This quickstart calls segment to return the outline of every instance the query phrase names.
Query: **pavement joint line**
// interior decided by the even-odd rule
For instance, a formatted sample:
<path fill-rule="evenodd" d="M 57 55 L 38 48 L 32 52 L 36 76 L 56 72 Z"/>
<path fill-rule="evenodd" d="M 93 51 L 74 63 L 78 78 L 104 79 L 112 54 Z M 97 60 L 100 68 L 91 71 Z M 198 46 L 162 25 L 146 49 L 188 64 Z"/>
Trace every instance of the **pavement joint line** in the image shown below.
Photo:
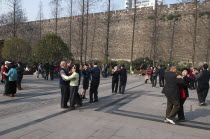
<path fill-rule="evenodd" d="M 2 104 L 6 104 L 11 102 L 20 100 L 25 99 L 36 97 L 41 96 L 50 95 L 55 93 L 56 92 L 52 93 L 48 93 L 35 95 L 26 97 L 19 98 L 10 100 L 2 101 L 0 102 L 0 106 Z M 48 91 L 50 91 L 55 90 L 55 89 L 48 89 Z M 110 82 L 106 83 L 103 84 L 105 84 L 112 83 Z M 100 85 L 104 85 L 102 84 L 104 83 L 100 84 Z M 58 89 L 60 88 L 56 89 L 57 90 L 60 90 Z M 81 86 L 80 89 L 82 88 Z M 37 91 L 36 90 L 36 92 L 37 92 Z M 24 94 L 25 94 L 25 93 L 24 92 Z"/>
<path fill-rule="evenodd" d="M 37 119 L 27 123 L 14 127 L 1 131 L 0 132 L 0 136 L 16 131 L 21 129 L 32 125 L 35 124 L 39 123 L 44 121 L 55 117 L 66 113 L 71 111 L 69 110 L 63 110 L 65 111 L 58 112 L 47 116 L 42 118 Z M 133 89 L 140 86 L 141 85 L 138 85 L 127 89 L 126 91 L 129 90 Z M 111 96 L 107 96 L 103 98 L 102 99 L 110 97 L 112 97 L 112 94 Z M 130 95 L 132 95 L 131 93 Z"/>
<path fill-rule="evenodd" d="M 157 118 L 159 119 L 157 119 L 148 117 L 141 116 L 140 114 L 138 115 L 133 115 L 129 113 L 131 112 L 127 111 L 127 113 L 119 112 L 121 111 L 117 110 L 112 112 L 109 114 L 119 115 L 121 116 L 133 118 L 145 120 L 156 122 L 157 122 L 161 123 L 166 124 L 163 122 L 164 118 L 163 116 L 162 119 Z M 181 126 L 186 127 L 199 129 L 206 130 L 210 130 L 210 127 L 201 126 L 193 124 L 189 125 L 183 123 L 179 123 L 174 126 Z M 191 122 L 195 122 L 193 121 L 188 121 Z M 207 123 L 202 123 L 205 124 Z M 187 123 L 186 121 L 185 123 Z M 127 114 L 128 113 L 130 114 Z"/>

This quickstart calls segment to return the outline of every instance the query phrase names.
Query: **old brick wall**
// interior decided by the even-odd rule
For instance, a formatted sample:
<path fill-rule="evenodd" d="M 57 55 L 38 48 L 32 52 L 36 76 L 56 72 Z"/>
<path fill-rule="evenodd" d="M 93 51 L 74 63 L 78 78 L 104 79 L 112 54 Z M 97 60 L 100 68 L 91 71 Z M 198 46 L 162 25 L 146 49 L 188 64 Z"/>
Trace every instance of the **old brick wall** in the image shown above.
<path fill-rule="evenodd" d="M 180 14 L 181 16 L 176 23 L 174 32 L 174 43 L 172 59 L 176 61 L 191 61 L 192 57 L 194 20 L 194 10 L 195 8 L 193 3 L 187 3 L 186 5 L 180 4 L 174 4 L 169 6 L 171 7 L 164 6 L 158 7 L 158 13 L 159 19 L 164 15 L 174 14 Z M 112 12 L 110 32 L 110 39 L 109 58 L 115 60 L 130 60 L 132 35 L 133 17 L 133 10 L 123 10 L 121 11 L 116 11 Z M 134 59 L 142 57 L 150 57 L 153 55 L 152 46 L 153 30 L 154 20 L 148 19 L 149 16 L 153 16 L 154 12 L 152 7 L 146 8 L 138 9 L 137 14 L 137 18 L 135 34 L 134 55 Z M 87 59 L 92 59 L 104 60 L 104 49 L 106 45 L 106 29 L 107 13 L 89 14 L 88 45 Z M 159 20 L 158 23 L 158 41 L 156 62 L 161 60 L 165 61 L 169 60 L 170 55 L 169 54 L 171 47 L 171 41 L 173 29 L 173 20 Z M 196 45 L 196 62 L 206 62 L 209 57 L 206 50 L 209 49 L 210 27 L 210 18 L 203 16 L 198 18 L 198 32 L 197 37 L 198 41 Z M 33 45 L 39 38 L 39 21 L 34 22 L 30 22 L 20 25 L 18 32 L 18 36 L 23 38 L 30 42 Z M 80 51 L 81 16 L 73 16 L 72 41 L 72 48 L 71 50 L 75 59 L 79 59 Z M 58 34 L 69 47 L 70 41 L 69 22 L 69 18 L 60 18 L 58 22 Z M 55 24 L 55 20 L 53 19 L 42 21 L 42 35 L 50 32 L 54 32 Z M 12 36 L 11 28 L 3 25 L 0 29 L 0 40 L 4 40 Z M 199 12 L 210 11 L 210 1 L 204 1 L 199 7 Z M 84 34 L 84 47 L 85 45 L 85 32 Z M 86 32 L 86 26 L 83 31 Z"/>

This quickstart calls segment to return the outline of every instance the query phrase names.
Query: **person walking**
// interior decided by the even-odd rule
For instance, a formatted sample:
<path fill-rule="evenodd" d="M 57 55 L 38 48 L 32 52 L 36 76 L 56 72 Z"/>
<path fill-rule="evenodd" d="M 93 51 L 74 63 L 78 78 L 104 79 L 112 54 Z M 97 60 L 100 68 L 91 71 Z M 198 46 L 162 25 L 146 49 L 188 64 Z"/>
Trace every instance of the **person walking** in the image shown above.
<path fill-rule="evenodd" d="M 180 101 L 179 99 L 180 103 L 180 108 L 178 112 L 178 121 L 180 122 L 184 122 L 185 120 L 184 108 L 184 104 L 186 100 L 189 96 L 189 93 L 188 88 L 190 88 L 190 86 L 191 78 L 188 77 L 190 72 L 190 70 L 186 68 L 185 67 L 182 71 L 183 81 L 184 79 L 184 84 L 180 84 L 179 86 L 180 92 Z"/>
<path fill-rule="evenodd" d="M 148 83 L 146 82 L 150 79 L 152 83 L 151 77 L 152 71 L 152 70 L 149 66 L 146 71 L 145 82 L 146 85 Z"/>
<path fill-rule="evenodd" d="M 8 77 L 3 73 L 8 73 L 9 71 L 9 64 L 12 62 L 6 61 L 5 60 L 5 64 L 3 68 L 2 69 L 2 77 L 4 85 L 4 95 L 3 93 L 4 96 L 7 95 L 5 96 L 9 95 L 9 91 L 8 88 L 9 90 Z"/>
<path fill-rule="evenodd" d="M 89 87 L 90 75 L 88 67 L 89 67 L 86 63 L 83 67 L 82 73 L 83 79 L 83 92 L 82 90 L 81 95 L 82 99 L 87 99 L 86 96 L 86 91 L 87 91 Z"/>
<path fill-rule="evenodd" d="M 163 67 L 162 69 L 162 66 L 157 67 L 159 68 L 158 71 L 159 79 L 159 83 L 160 87 L 164 87 L 165 83 L 164 85 L 164 81 L 165 71 Z"/>
<path fill-rule="evenodd" d="M 2 72 L 4 67 L 4 63 L 1 63 L 0 71 L 1 79 L 1 83 L 4 83 L 3 78 L 3 72 Z"/>
<path fill-rule="evenodd" d="M 18 67 L 16 68 L 17 72 L 17 86 L 18 90 L 22 90 L 21 84 L 23 77 L 24 69 L 21 65 L 21 62 L 19 62 L 17 63 Z"/>
<path fill-rule="evenodd" d="M 202 68 L 203 69 L 199 74 L 195 74 L 198 72 L 194 71 L 193 73 L 195 77 L 198 82 L 198 84 L 197 93 L 199 102 L 199 106 L 204 106 L 206 105 L 205 100 L 206 102 L 206 98 L 208 94 L 209 88 L 210 72 L 206 69 L 208 69 L 208 65 L 206 64 L 204 64 Z"/>
<path fill-rule="evenodd" d="M 126 70 L 124 65 L 121 65 L 121 70 L 119 71 L 120 79 L 119 93 L 122 94 L 124 94 L 127 82 L 127 70 Z"/>
<path fill-rule="evenodd" d="M 89 103 L 98 102 L 98 89 L 100 82 L 100 71 L 99 66 L 98 68 L 96 61 L 93 65 L 93 67 L 90 71 L 91 77 L 92 75 L 91 81 L 89 95 L 90 95 L 90 99 Z M 94 101 L 93 98 L 93 94 L 94 96 Z"/>
<path fill-rule="evenodd" d="M 46 63 L 44 66 L 45 75 L 45 79 L 48 80 L 49 77 L 50 67 L 49 63 Z"/>
<path fill-rule="evenodd" d="M 37 77 L 38 79 L 40 74 L 41 74 L 43 78 L 43 72 L 42 63 L 40 63 L 38 67 L 38 72 Z"/>
<path fill-rule="evenodd" d="M 64 78 L 66 80 L 71 80 L 70 85 L 70 110 L 75 110 L 75 104 L 79 105 L 77 106 L 82 106 L 82 102 L 80 96 L 78 92 L 79 88 L 78 89 L 79 83 L 79 73 L 80 71 L 78 66 L 77 68 L 75 64 L 72 68 L 72 75 L 68 76 L 64 75 L 66 74 L 61 74 L 62 78 Z"/>
<path fill-rule="evenodd" d="M 189 75 L 189 77 L 191 80 L 190 85 L 190 89 L 193 90 L 195 89 L 195 76 L 193 74 L 194 67 L 191 67 Z"/>
<path fill-rule="evenodd" d="M 156 88 L 157 80 L 158 71 L 156 67 L 154 67 L 151 75 L 152 77 L 152 85 L 153 89 L 155 86 Z"/>
<path fill-rule="evenodd" d="M 175 124 L 174 119 L 178 112 L 179 112 L 180 106 L 180 101 L 179 103 L 180 95 L 179 84 L 183 84 L 184 82 L 182 78 L 184 78 L 183 77 L 177 74 L 177 68 L 175 66 L 171 66 L 170 69 L 170 71 L 165 73 L 165 77 L 166 83 L 164 88 L 163 89 L 162 93 L 165 94 L 166 98 L 167 98 L 167 102 L 166 117 L 164 121 L 164 122 L 168 122 L 172 124 Z"/>
<path fill-rule="evenodd" d="M 3 72 L 5 73 L 3 74 L 9 77 L 8 88 L 8 94 L 12 97 L 14 97 L 16 93 L 17 89 L 17 71 L 14 63 L 12 63 L 11 65 L 10 63 L 10 68 L 11 68 L 8 73 Z"/>
<path fill-rule="evenodd" d="M 50 77 L 51 80 L 54 80 L 54 73 L 55 67 L 53 63 L 53 61 L 49 67 Z"/>
<path fill-rule="evenodd" d="M 114 73 L 111 74 L 112 78 L 112 93 L 117 93 L 119 81 L 119 73 L 118 68 L 116 65 L 112 71 Z"/>
<path fill-rule="evenodd" d="M 67 64 L 66 61 L 62 61 L 60 64 L 59 78 L 59 82 L 61 90 L 61 108 L 68 108 L 67 102 L 68 104 L 70 90 L 69 81 L 67 81 L 61 76 L 63 75 L 64 77 L 64 75 L 68 76 L 67 68 Z"/>

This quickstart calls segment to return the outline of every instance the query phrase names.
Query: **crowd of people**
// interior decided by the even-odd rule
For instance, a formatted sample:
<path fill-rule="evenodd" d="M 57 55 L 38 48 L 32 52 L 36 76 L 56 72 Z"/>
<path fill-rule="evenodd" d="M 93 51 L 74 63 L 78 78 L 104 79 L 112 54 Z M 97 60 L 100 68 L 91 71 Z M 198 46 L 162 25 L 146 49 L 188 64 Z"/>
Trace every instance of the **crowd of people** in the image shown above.
<path fill-rule="evenodd" d="M 163 88 L 162 93 L 166 96 L 167 100 L 167 105 L 165 118 L 164 122 L 174 124 L 176 124 L 175 117 L 178 116 L 178 121 L 181 122 L 185 121 L 184 106 L 185 101 L 189 96 L 189 89 L 191 90 L 196 89 L 197 91 L 199 106 L 206 106 L 206 98 L 208 94 L 209 88 L 210 73 L 208 70 L 208 65 L 204 64 L 200 70 L 193 68 L 185 68 L 179 73 L 176 66 L 170 66 L 165 70 L 162 66 L 154 67 L 148 67 L 145 74 L 141 74 L 145 76 L 145 84 L 147 84 L 150 79 L 153 88 L 156 87 L 158 76 L 159 78 L 159 86 Z M 61 93 L 61 108 L 68 108 L 71 110 L 75 110 L 75 105 L 79 106 L 79 107 L 83 105 L 82 100 L 86 99 L 86 94 L 89 88 L 89 103 L 93 103 L 98 102 L 98 90 L 100 82 L 100 77 L 101 73 L 105 79 L 108 75 L 107 70 L 107 65 L 102 65 L 102 73 L 96 62 L 92 64 L 84 64 L 81 72 L 79 64 L 72 64 L 71 60 L 68 61 L 61 61 L 58 74 Z M 21 62 L 15 63 L 7 61 L 1 66 L 1 73 L 2 77 L 1 82 L 4 83 L 4 96 L 9 96 L 14 97 L 17 89 L 22 90 L 21 83 L 23 76 L 24 69 L 21 65 Z M 126 86 L 127 80 L 127 71 L 124 65 L 123 65 L 113 67 L 111 75 L 112 77 L 112 86 L 111 86 L 113 94 L 124 94 Z M 57 68 L 52 64 L 47 63 L 42 66 L 41 62 L 37 68 L 37 78 L 39 78 L 40 73 L 47 81 L 49 74 L 52 81 L 54 78 L 54 71 Z M 79 88 L 81 80 L 81 77 L 83 77 L 82 86 L 83 88 L 81 92 L 79 92 Z"/>
<path fill-rule="evenodd" d="M 4 83 L 4 91 L 3 95 L 6 96 L 14 97 L 17 91 L 17 89 L 20 90 L 22 90 L 21 81 L 22 83 L 24 69 L 22 68 L 21 63 L 22 62 L 14 63 L 8 61 L 4 61 L 6 62 L 2 64 L 1 69 L 1 74 L 2 80 L 1 78 L 1 83 Z"/>
<path fill-rule="evenodd" d="M 102 73 L 96 62 L 92 64 L 85 64 L 82 71 L 80 71 L 80 65 L 77 64 L 73 65 L 71 60 L 67 61 L 63 61 L 60 63 L 59 82 L 61 90 L 61 108 L 69 108 L 70 110 L 74 110 L 75 108 L 76 103 L 78 107 L 79 106 L 82 106 L 82 99 L 87 99 L 86 97 L 86 93 L 89 88 L 89 103 L 93 103 L 98 102 L 98 89 L 100 82 L 100 77 L 101 75 L 106 78 L 107 76 L 104 72 L 103 74 L 103 70 L 104 66 L 102 69 Z M 124 66 L 125 65 L 121 65 L 119 71 L 117 65 L 112 71 L 112 75 L 111 73 L 112 79 L 112 93 L 115 93 L 124 94 L 127 80 L 127 72 Z M 79 94 L 79 88 L 81 77 L 83 77 L 82 85 L 83 87 L 82 91 Z M 69 101 L 70 105 L 68 107 L 68 103 Z"/>

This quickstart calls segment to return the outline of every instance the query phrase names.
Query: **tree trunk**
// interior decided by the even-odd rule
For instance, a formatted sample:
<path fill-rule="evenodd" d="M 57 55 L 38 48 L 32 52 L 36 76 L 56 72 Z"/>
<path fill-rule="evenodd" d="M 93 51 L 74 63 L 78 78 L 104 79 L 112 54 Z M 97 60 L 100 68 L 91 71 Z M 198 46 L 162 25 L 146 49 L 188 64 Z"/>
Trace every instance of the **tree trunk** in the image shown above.
<path fill-rule="evenodd" d="M 84 12 L 85 6 L 84 8 L 85 4 L 84 6 L 85 2 L 84 0 L 83 0 L 82 11 L 82 15 L 81 28 L 81 36 L 80 49 L 80 66 L 82 66 L 83 62 L 83 45 L 84 35 L 83 37 L 84 33 Z"/>
<path fill-rule="evenodd" d="M 105 56 L 105 60 L 106 64 L 108 64 L 109 52 L 109 41 L 110 29 L 110 25 L 111 13 L 110 12 L 111 0 L 108 0 L 108 12 L 107 27 L 107 32 L 106 43 Z"/>
<path fill-rule="evenodd" d="M 89 21 L 89 0 L 87 0 L 87 9 L 86 22 L 87 26 L 86 27 L 86 39 L 85 52 L 85 64 L 87 60 L 87 54 L 88 40 L 88 35 Z"/>
<path fill-rule="evenodd" d="M 133 22 L 133 30 L 132 39 L 131 52 L 131 58 L 130 67 L 130 71 L 132 71 L 133 67 L 132 69 L 133 65 L 133 53 L 134 45 L 135 37 L 135 33 L 136 19 L 136 12 L 137 8 L 136 3 L 137 5 L 137 0 L 135 0 L 135 4 L 134 2 L 135 6 L 134 11 L 134 15 L 133 19 L 134 17 Z"/>
<path fill-rule="evenodd" d="M 71 53 L 72 45 L 72 23 L 73 9 L 73 0 L 71 0 L 71 4 L 70 9 L 71 7 L 70 12 L 70 22 L 69 20 L 70 24 L 70 27 L 69 38 L 70 36 L 69 40 L 70 38 L 69 42 L 70 40 L 69 45 L 69 49 Z"/>
<path fill-rule="evenodd" d="M 196 0 L 194 0 L 195 6 L 195 16 L 194 14 L 195 22 L 194 30 L 193 41 L 193 48 L 192 61 L 192 65 L 195 66 L 195 58 L 196 52 L 197 38 L 197 23 L 198 19 L 197 21 L 198 17 L 198 1 Z"/>
<path fill-rule="evenodd" d="M 158 19 L 157 20 L 158 16 L 157 13 L 158 15 L 157 11 L 158 9 L 157 5 L 158 7 L 157 0 L 155 0 L 155 12 L 154 25 L 153 40 L 153 66 L 155 66 L 156 59 L 156 55 L 157 43 L 157 21 Z"/>

